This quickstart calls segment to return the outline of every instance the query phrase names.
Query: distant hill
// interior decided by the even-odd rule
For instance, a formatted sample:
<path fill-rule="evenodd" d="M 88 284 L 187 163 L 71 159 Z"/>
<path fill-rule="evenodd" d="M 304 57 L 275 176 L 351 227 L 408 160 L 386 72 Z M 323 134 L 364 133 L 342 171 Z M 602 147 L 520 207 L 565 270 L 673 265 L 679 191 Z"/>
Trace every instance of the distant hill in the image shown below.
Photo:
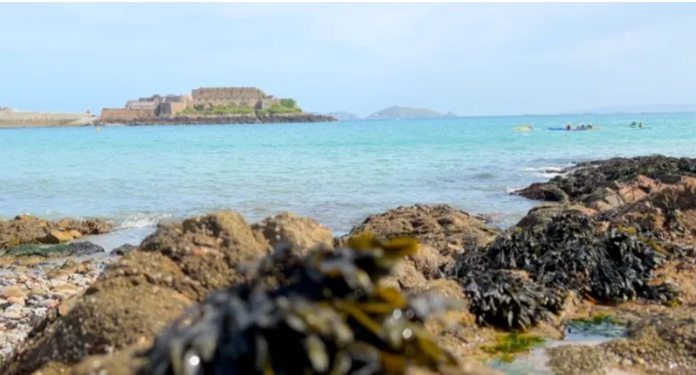
<path fill-rule="evenodd" d="M 365 119 L 397 119 L 420 118 L 432 118 L 453 117 L 457 116 L 451 112 L 443 114 L 433 110 L 421 108 L 416 108 L 392 106 L 372 114 Z"/>
<path fill-rule="evenodd" d="M 339 112 L 334 112 L 326 113 L 325 115 L 334 117 L 340 121 L 342 121 L 357 120 L 361 117 L 355 114 L 343 111 L 337 111 Z"/>
<path fill-rule="evenodd" d="M 632 106 L 624 106 L 608 107 L 594 108 L 563 113 L 564 114 L 608 114 L 631 113 L 664 113 L 687 112 L 696 112 L 696 104 L 681 104 L 677 105 L 654 105 Z"/>

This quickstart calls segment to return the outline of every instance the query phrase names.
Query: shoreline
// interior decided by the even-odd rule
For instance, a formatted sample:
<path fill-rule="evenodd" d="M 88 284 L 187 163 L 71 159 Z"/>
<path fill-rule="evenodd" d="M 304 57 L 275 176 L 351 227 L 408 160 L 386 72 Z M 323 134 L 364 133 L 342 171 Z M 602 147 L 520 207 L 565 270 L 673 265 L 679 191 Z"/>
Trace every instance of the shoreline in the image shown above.
<path fill-rule="evenodd" d="M 237 265 L 261 258 L 275 245 L 288 242 L 292 251 L 304 254 L 314 247 L 339 248 L 351 236 L 372 232 L 388 238 L 407 236 L 420 241 L 419 255 L 404 260 L 403 266 L 385 278 L 383 284 L 403 291 L 440 293 L 469 303 L 468 311 L 451 314 L 452 327 L 428 327 L 440 345 L 464 361 L 496 356 L 487 351 L 499 339 L 501 331 L 513 331 L 518 325 L 532 322 L 528 333 L 549 340 L 565 339 L 566 322 L 582 319 L 591 320 L 608 316 L 627 322 L 625 337 L 585 346 L 569 341 L 560 348 L 539 349 L 551 359 L 550 367 L 559 375 L 571 374 L 564 369 L 582 368 L 587 361 L 608 371 L 619 369 L 627 373 L 658 373 L 674 360 L 686 371 L 696 370 L 696 364 L 684 350 L 672 346 L 672 337 L 688 341 L 694 333 L 669 330 L 660 334 L 660 346 L 653 346 L 641 336 L 657 318 L 676 328 L 695 315 L 696 289 L 690 284 L 696 279 L 695 254 L 680 245 L 696 244 L 696 159 L 650 156 L 635 158 L 620 158 L 576 164 L 559 177 L 514 192 L 539 203 L 516 225 L 502 229 L 491 227 L 484 218 L 446 205 L 419 205 L 401 206 L 370 215 L 342 236 L 312 218 L 283 213 L 252 222 L 236 212 L 217 212 L 161 225 L 131 253 L 113 258 L 116 262 L 93 263 L 80 271 L 89 277 L 80 279 L 77 289 L 70 287 L 70 297 L 52 291 L 37 299 L 26 289 L 25 296 L 11 296 L 14 302 L 24 297 L 36 312 L 46 303 L 50 319 L 43 334 L 26 340 L 20 357 L 7 356 L 9 375 L 20 374 L 36 365 L 57 365 L 61 357 L 42 358 L 45 343 L 56 339 L 65 349 L 92 345 L 133 344 L 131 334 L 134 330 L 150 337 L 163 327 L 149 317 L 171 322 L 186 306 L 202 301 L 210 290 L 243 280 Z M 124 349 L 111 356 L 90 358 L 104 371 L 116 369 L 130 351 Z M 64 338 L 67 323 L 78 321 L 91 329 L 89 337 Z M 84 354 L 61 364 L 69 368 L 88 356 Z M 510 293 L 523 297 L 519 306 L 504 298 Z M 7 319 L 30 310 L 13 307 Z M 88 298 L 81 297 L 86 284 L 95 285 Z M 572 271 L 578 267 L 593 271 L 584 276 Z M 24 283 L 49 283 L 40 276 Z M 496 315 L 496 310 L 509 310 L 516 314 Z M 606 254 L 621 251 L 620 261 Z M 674 197 L 674 201 L 663 207 L 664 197 Z M 21 277 L 13 258 L 11 271 Z M 123 322 L 114 330 L 108 322 Z M 675 293 L 672 283 L 684 288 Z M 66 229 L 80 223 L 65 222 Z M 627 300 L 612 305 L 615 298 Z M 104 354 L 99 346 L 94 354 Z M 664 351 L 670 355 L 656 358 Z M 477 336 L 476 343 L 467 340 Z"/>
<path fill-rule="evenodd" d="M 294 114 L 285 114 L 275 115 L 255 113 L 253 114 L 234 116 L 199 116 L 195 117 L 183 116 L 168 118 L 143 118 L 126 120 L 124 119 L 100 119 L 95 122 L 96 126 L 107 125 L 143 126 L 160 125 L 216 125 L 239 124 L 264 124 L 287 123 L 304 123 L 327 122 L 335 122 L 339 121 L 330 116 L 318 115 L 308 113 Z"/>

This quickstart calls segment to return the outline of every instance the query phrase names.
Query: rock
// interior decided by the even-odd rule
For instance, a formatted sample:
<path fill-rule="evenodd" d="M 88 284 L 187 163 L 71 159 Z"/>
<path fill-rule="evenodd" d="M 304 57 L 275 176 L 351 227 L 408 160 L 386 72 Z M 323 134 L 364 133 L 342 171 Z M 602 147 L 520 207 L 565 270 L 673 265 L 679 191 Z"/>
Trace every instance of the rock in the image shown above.
<path fill-rule="evenodd" d="M 15 304 L 22 306 L 25 306 L 25 299 L 22 297 L 18 297 L 10 296 L 12 297 L 7 297 L 7 301 L 10 303 Z"/>
<path fill-rule="evenodd" d="M 26 295 L 26 291 L 16 286 L 11 286 L 5 288 L 0 291 L 0 297 L 6 298 L 11 297 L 23 297 Z"/>
<path fill-rule="evenodd" d="M 122 256 L 128 254 L 133 251 L 138 249 L 138 247 L 130 244 L 125 244 L 115 249 L 110 252 L 110 255 L 115 256 Z"/>
<path fill-rule="evenodd" d="M 69 248 L 66 252 L 66 255 L 73 256 L 81 256 L 88 255 L 105 252 L 104 248 L 98 245 L 86 241 L 84 242 L 76 242 L 69 244 Z"/>
<path fill-rule="evenodd" d="M 12 220 L 4 221 L 0 221 L 0 251 L 12 248 L 24 244 L 28 244 L 40 242 L 44 243 L 55 244 L 65 242 L 83 235 L 89 235 L 107 233 L 114 227 L 109 223 L 101 219 L 80 221 L 71 219 L 64 219 L 57 222 L 53 222 L 27 215 L 19 215 Z"/>
<path fill-rule="evenodd" d="M 361 224 L 353 228 L 349 235 L 370 232 L 389 238 L 400 236 L 411 236 L 419 239 L 422 244 L 431 246 L 441 254 L 445 256 L 450 256 L 467 248 L 474 248 L 482 246 L 490 242 L 500 231 L 464 212 L 447 205 L 415 205 L 413 206 L 402 206 L 384 213 L 370 216 Z"/>
<path fill-rule="evenodd" d="M 73 296 L 78 293 L 78 288 L 71 284 L 62 284 L 64 285 L 59 285 L 53 288 L 52 289 L 52 293 L 58 295 L 62 298 L 68 298 Z"/>
<path fill-rule="evenodd" d="M 23 314 L 21 312 L 13 311 L 6 311 L 2 313 L 2 317 L 7 319 L 16 320 L 23 318 Z"/>
<path fill-rule="evenodd" d="M 575 204 L 542 203 L 531 209 L 525 217 L 518 222 L 516 226 L 525 229 L 540 230 L 554 217 L 564 214 L 581 213 L 591 216 L 595 213 L 594 210 Z"/>
<path fill-rule="evenodd" d="M 524 189 L 517 190 L 511 193 L 513 195 L 519 195 L 531 199 L 552 202 L 557 202 L 562 203 L 566 202 L 570 199 L 567 194 L 557 186 L 547 183 L 535 183 Z"/>
<path fill-rule="evenodd" d="M 246 280 L 245 270 L 252 267 L 257 260 L 268 254 L 270 250 L 266 241 L 259 232 L 254 232 L 246 220 L 238 213 L 224 211 L 218 213 L 185 220 L 180 223 L 160 225 L 157 231 L 145 239 L 140 247 L 140 251 L 151 252 L 158 252 L 176 261 L 186 275 L 199 282 L 206 288 L 217 288 Z"/>
<path fill-rule="evenodd" d="M 675 184 L 681 182 L 683 177 L 696 177 L 696 159 L 684 158 L 674 158 L 657 155 L 632 158 L 619 158 L 581 163 L 572 168 L 564 170 L 565 174 L 554 178 L 547 183 L 535 183 L 526 188 L 514 193 L 532 199 L 552 201 L 561 201 L 564 194 L 572 201 L 581 201 L 599 189 L 608 189 L 616 192 L 616 197 L 607 198 L 607 193 L 602 193 L 600 199 L 593 197 L 592 201 L 601 202 L 606 198 L 609 202 L 595 204 L 596 208 L 606 209 L 607 205 L 614 206 L 617 199 L 627 202 L 642 198 L 646 194 L 657 192 L 666 184 Z"/>
<path fill-rule="evenodd" d="M 252 225 L 253 230 L 261 233 L 263 237 L 267 240 L 271 247 L 275 247 L 278 243 L 286 243 L 295 254 L 299 256 L 303 256 L 310 250 L 318 246 L 332 247 L 334 238 L 333 234 L 329 229 L 310 218 L 302 218 L 287 212 L 278 215 L 270 217 Z"/>

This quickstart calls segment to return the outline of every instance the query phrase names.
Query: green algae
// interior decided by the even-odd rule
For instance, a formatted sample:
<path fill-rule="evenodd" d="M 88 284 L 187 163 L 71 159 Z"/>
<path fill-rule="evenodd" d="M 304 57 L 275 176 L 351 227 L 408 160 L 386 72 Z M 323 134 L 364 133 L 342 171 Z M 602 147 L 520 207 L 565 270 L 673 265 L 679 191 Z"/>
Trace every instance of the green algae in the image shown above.
<path fill-rule="evenodd" d="M 36 255 L 41 256 L 49 256 L 55 253 L 60 253 L 68 251 L 69 246 L 68 244 L 64 244 L 53 246 L 48 247 L 44 247 L 33 244 L 24 244 L 12 248 L 6 252 L 3 256 L 32 256 Z"/>
<path fill-rule="evenodd" d="M 544 344 L 546 340 L 540 336 L 515 332 L 507 334 L 501 334 L 496 336 L 497 344 L 492 346 L 483 346 L 481 349 L 488 353 L 496 355 L 495 359 L 505 362 L 510 362 L 514 360 L 517 354 L 527 353 L 534 347 Z"/>

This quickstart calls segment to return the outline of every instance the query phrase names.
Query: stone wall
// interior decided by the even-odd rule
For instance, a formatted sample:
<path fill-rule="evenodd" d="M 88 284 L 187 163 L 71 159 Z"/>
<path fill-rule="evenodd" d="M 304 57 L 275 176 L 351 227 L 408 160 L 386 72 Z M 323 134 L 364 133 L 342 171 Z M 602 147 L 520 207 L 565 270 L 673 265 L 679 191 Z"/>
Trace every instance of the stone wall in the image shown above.
<path fill-rule="evenodd" d="M 166 102 L 159 104 L 157 110 L 156 115 L 162 117 L 168 117 L 173 116 L 184 111 L 188 104 L 184 102 Z"/>
<path fill-rule="evenodd" d="M 203 104 L 244 106 L 255 107 L 260 99 L 266 96 L 262 90 L 252 87 L 219 87 L 215 88 L 201 88 L 192 90 L 192 104 L 195 105 Z"/>
<path fill-rule="evenodd" d="M 12 111 L 0 111 L 0 127 L 12 127 L 35 126 L 62 126 L 73 123 L 86 123 L 90 121 L 92 116 L 86 112 L 69 113 L 65 112 L 34 112 Z"/>
<path fill-rule="evenodd" d="M 104 108 L 101 113 L 101 119 L 110 120 L 131 120 L 140 118 L 155 117 L 155 109 L 136 109 L 114 108 Z"/>

